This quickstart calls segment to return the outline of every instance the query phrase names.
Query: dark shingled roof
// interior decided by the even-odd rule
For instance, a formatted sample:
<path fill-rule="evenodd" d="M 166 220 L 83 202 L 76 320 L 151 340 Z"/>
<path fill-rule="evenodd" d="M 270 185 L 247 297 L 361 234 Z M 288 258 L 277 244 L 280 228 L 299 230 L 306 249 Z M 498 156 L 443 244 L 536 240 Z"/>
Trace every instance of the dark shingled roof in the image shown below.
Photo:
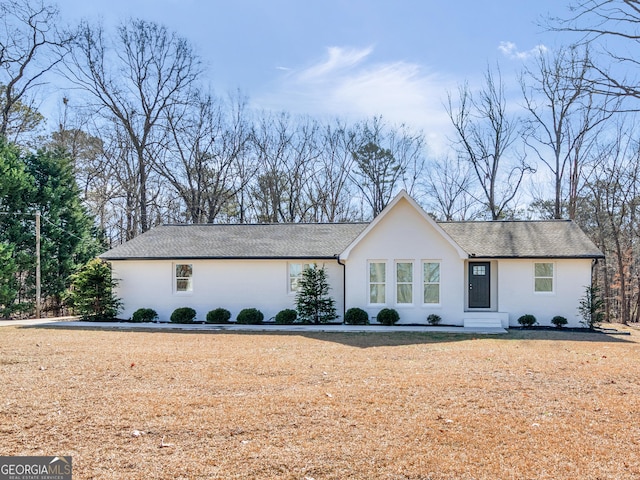
<path fill-rule="evenodd" d="M 366 223 L 342 224 L 250 224 L 228 225 L 213 224 L 201 225 L 167 225 L 156 227 L 133 239 L 104 253 L 100 257 L 107 260 L 186 258 L 192 259 L 206 258 L 331 258 L 341 253 L 366 227 Z"/>
<path fill-rule="evenodd" d="M 551 221 L 505 221 L 483 222 L 444 222 L 439 224 L 463 250 L 473 257 L 510 258 L 602 258 L 603 254 L 599 250 L 575 222 L 564 220 L 553 220 Z"/>
<path fill-rule="evenodd" d="M 157 227 L 103 254 L 101 258 L 108 260 L 143 259 L 252 258 L 307 258 L 328 259 L 343 252 L 368 225 L 364 223 L 345 223 L 341 224 L 312 224 L 168 225 Z M 574 222 L 558 220 L 548 221 L 444 222 L 438 224 L 470 257 L 499 258 L 602 258 L 602 254 Z"/>

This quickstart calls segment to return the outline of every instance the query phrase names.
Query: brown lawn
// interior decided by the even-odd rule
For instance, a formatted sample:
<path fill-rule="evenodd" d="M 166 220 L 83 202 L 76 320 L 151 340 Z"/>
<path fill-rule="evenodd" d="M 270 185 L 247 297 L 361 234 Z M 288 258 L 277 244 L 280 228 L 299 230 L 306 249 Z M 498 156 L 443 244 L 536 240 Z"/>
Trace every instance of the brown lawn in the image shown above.
<path fill-rule="evenodd" d="M 72 455 L 75 479 L 207 479 L 212 478 L 347 479 L 640 479 L 640 330 L 630 336 L 547 332 L 513 332 L 499 337 L 423 334 L 260 334 L 135 332 L 8 327 L 0 329 L 0 455 Z"/>

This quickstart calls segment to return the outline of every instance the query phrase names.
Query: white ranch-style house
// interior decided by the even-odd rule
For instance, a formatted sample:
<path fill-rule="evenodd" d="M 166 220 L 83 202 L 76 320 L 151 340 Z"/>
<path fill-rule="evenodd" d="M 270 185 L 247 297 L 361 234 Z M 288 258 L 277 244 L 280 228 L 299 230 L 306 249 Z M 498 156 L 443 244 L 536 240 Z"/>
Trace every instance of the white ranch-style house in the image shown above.
<path fill-rule="evenodd" d="M 348 308 L 359 307 L 367 311 L 373 324 L 378 311 L 386 307 L 396 309 L 400 316 L 399 324 L 427 324 L 428 315 L 437 313 L 447 325 L 508 327 L 518 325 L 517 320 L 522 314 L 534 314 L 540 325 L 550 325 L 552 317 L 559 315 L 567 318 L 569 327 L 581 327 L 577 308 L 587 286 L 591 285 L 592 263 L 604 256 L 574 222 L 562 220 L 544 221 L 436 222 L 403 190 L 371 223 L 298 224 L 178 225 L 159 226 L 101 255 L 102 259 L 112 262 L 113 275 L 119 282 L 117 294 L 124 302 L 123 316 L 128 319 L 137 308 L 147 307 L 157 310 L 161 321 L 168 321 L 174 308 L 188 306 L 197 310 L 197 320 L 204 320 L 208 311 L 221 307 L 228 309 L 234 318 L 241 309 L 256 307 L 269 319 L 285 308 L 295 308 L 296 289 L 304 266 L 314 264 L 325 267 L 340 318 Z"/>

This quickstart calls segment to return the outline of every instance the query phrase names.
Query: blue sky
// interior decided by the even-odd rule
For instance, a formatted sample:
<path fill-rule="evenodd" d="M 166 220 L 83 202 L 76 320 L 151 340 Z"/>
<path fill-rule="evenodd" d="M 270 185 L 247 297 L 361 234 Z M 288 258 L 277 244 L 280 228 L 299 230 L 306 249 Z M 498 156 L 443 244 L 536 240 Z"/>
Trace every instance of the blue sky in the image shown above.
<path fill-rule="evenodd" d="M 538 24 L 546 16 L 567 16 L 566 0 L 324 0 L 320 1 L 286 0 L 58 0 L 63 19 L 72 22 L 81 18 L 103 19 L 108 26 L 128 17 L 137 17 L 162 23 L 189 39 L 205 63 L 207 81 L 219 95 L 239 88 L 248 96 L 251 106 L 329 118 L 358 119 L 378 114 L 395 123 L 402 122 L 424 131 L 429 141 L 437 150 L 449 125 L 443 105 L 448 91 L 455 92 L 459 84 L 466 81 L 472 86 L 478 84 L 487 65 L 499 63 L 505 81 L 516 88 L 515 75 L 533 51 L 541 46 L 553 48 L 558 39 Z"/>

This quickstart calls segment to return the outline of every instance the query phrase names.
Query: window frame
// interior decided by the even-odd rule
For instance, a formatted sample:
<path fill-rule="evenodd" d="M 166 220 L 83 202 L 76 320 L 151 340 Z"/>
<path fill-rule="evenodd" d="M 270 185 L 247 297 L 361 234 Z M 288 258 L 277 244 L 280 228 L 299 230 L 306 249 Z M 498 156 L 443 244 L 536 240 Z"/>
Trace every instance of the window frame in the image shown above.
<path fill-rule="evenodd" d="M 292 280 L 300 281 L 305 268 L 310 267 L 313 263 L 295 262 L 288 262 L 287 267 L 287 295 L 296 295 L 299 291 L 299 286 L 296 290 L 292 288 Z M 300 273 L 294 276 L 293 277 L 291 273 L 291 269 L 293 265 L 300 266 Z"/>
<path fill-rule="evenodd" d="M 367 304 L 372 306 L 387 305 L 387 301 L 388 297 L 387 293 L 388 277 L 387 260 L 367 260 Z M 384 266 L 384 276 L 383 281 L 373 282 L 371 280 L 371 264 L 380 264 Z M 383 303 L 376 302 L 372 302 L 371 289 L 372 285 L 381 285 L 383 289 Z"/>
<path fill-rule="evenodd" d="M 442 305 L 442 297 L 441 299 L 442 289 L 441 287 L 442 283 L 442 262 L 439 260 L 424 260 L 421 262 L 422 270 L 422 298 L 423 306 L 436 307 Z M 427 281 L 425 267 L 429 264 L 433 264 L 438 265 L 438 282 L 431 281 Z M 437 285 L 438 290 L 438 302 L 427 302 L 426 297 L 425 290 L 428 285 Z"/>
<path fill-rule="evenodd" d="M 173 265 L 173 290 L 175 294 L 182 295 L 188 295 L 192 294 L 194 290 L 193 273 L 194 272 L 193 263 L 182 263 L 174 262 Z M 178 276 L 178 268 L 181 266 L 188 266 L 190 270 L 190 275 L 186 276 Z M 187 279 L 188 288 L 183 290 L 178 287 L 178 281 Z"/>
<path fill-rule="evenodd" d="M 395 260 L 395 302 L 396 306 L 410 306 L 414 304 L 414 280 L 415 276 L 414 271 L 414 260 Z M 399 273 L 398 269 L 399 265 L 410 265 L 410 274 L 411 280 L 408 282 L 399 280 Z M 410 285 L 409 293 L 410 297 L 410 302 L 399 302 L 399 289 L 400 285 Z"/>
<path fill-rule="evenodd" d="M 556 266 L 555 262 L 551 261 L 537 261 L 533 263 L 533 290 L 534 294 L 539 295 L 551 295 L 555 294 L 556 284 Z M 551 265 L 552 272 L 550 276 L 546 275 L 537 275 L 536 268 L 537 265 Z M 551 280 L 551 290 L 537 290 L 537 280 Z"/>

